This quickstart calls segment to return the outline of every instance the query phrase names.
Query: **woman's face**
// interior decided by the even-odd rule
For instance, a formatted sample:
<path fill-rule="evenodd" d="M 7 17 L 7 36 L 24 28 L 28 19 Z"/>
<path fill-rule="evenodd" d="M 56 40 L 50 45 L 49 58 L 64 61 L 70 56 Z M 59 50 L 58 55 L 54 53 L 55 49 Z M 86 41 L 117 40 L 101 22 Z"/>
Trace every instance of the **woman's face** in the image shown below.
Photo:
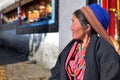
<path fill-rule="evenodd" d="M 73 39 L 79 40 L 83 40 L 85 34 L 83 33 L 85 33 L 83 28 L 77 17 L 74 15 L 72 17 L 72 23 L 71 27 L 72 35 Z"/>

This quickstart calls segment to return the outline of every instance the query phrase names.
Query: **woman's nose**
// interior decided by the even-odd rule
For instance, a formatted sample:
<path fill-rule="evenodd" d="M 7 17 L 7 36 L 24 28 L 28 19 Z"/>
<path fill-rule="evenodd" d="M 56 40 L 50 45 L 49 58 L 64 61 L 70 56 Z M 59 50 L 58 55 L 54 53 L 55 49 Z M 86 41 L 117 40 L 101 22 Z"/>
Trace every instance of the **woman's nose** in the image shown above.
<path fill-rule="evenodd" d="M 73 30 L 73 25 L 71 25 L 70 29 Z"/>

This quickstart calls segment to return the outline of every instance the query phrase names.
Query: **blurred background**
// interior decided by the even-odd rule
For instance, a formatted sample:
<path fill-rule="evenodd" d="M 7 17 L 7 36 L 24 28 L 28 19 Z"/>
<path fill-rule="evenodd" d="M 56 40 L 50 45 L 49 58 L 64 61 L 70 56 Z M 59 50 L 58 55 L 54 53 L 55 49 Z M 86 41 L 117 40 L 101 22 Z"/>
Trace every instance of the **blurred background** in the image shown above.
<path fill-rule="evenodd" d="M 119 42 L 120 41 L 119 34 L 120 36 L 119 30 L 120 30 L 119 26 L 120 16 L 120 0 L 0 0 L 0 16 L 1 14 L 0 21 L 0 80 L 48 80 L 51 74 L 50 75 L 50 70 L 55 64 L 58 56 L 70 40 L 72 40 L 70 28 L 71 24 L 71 20 L 72 14 L 76 9 L 80 9 L 82 6 L 93 3 L 97 3 L 99 4 L 107 10 L 110 14 L 111 19 L 109 28 L 107 31 L 108 34 Z"/>

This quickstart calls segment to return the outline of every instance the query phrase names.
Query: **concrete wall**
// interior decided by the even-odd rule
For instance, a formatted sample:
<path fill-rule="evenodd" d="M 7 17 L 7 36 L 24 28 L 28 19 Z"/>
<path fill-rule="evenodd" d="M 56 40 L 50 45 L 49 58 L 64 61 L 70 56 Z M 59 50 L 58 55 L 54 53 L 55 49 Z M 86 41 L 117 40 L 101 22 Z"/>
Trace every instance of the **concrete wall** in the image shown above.
<path fill-rule="evenodd" d="M 71 22 L 72 14 L 76 9 L 80 9 L 82 6 L 86 5 L 86 0 L 58 0 L 60 1 L 59 4 L 60 2 L 59 11 L 59 22 L 60 20 L 59 25 L 60 25 L 59 32 L 60 36 L 59 34 L 60 38 L 59 36 L 60 40 L 60 43 L 59 41 L 60 45 L 60 52 L 61 52 L 67 43 L 72 39 L 71 34 L 70 28 Z"/>
<path fill-rule="evenodd" d="M 31 61 L 35 61 L 39 64 L 41 64 L 45 67 L 50 69 L 51 68 L 53 67 L 56 61 L 57 57 L 59 53 L 59 33 L 48 33 L 44 34 L 46 33 L 38 34 L 26 34 L 22 35 L 24 34 L 20 35 L 16 34 L 16 30 L 7 30 L 5 31 L 0 31 L 0 40 L 4 41 L 5 47 L 9 48 L 9 49 L 18 51 L 19 53 L 20 54 L 24 56 L 28 56 L 28 59 Z"/>
<path fill-rule="evenodd" d="M 29 59 L 36 60 L 36 58 L 38 62 L 42 62 L 43 65 L 48 68 L 51 68 L 55 65 L 57 57 L 59 54 L 59 33 L 46 33 L 48 34 L 42 33 L 44 34 L 34 34 L 30 35 L 29 40 L 29 44 L 30 54 L 33 54 L 34 57 L 30 56 Z"/>

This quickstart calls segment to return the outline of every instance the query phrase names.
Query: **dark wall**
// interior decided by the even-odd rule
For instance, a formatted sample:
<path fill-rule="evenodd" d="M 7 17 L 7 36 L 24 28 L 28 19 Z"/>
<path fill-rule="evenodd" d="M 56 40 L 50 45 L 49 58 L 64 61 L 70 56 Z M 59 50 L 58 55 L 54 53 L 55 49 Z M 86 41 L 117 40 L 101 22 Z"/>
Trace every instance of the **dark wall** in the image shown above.
<path fill-rule="evenodd" d="M 88 4 L 97 3 L 97 0 L 86 0 L 86 4 Z"/>

